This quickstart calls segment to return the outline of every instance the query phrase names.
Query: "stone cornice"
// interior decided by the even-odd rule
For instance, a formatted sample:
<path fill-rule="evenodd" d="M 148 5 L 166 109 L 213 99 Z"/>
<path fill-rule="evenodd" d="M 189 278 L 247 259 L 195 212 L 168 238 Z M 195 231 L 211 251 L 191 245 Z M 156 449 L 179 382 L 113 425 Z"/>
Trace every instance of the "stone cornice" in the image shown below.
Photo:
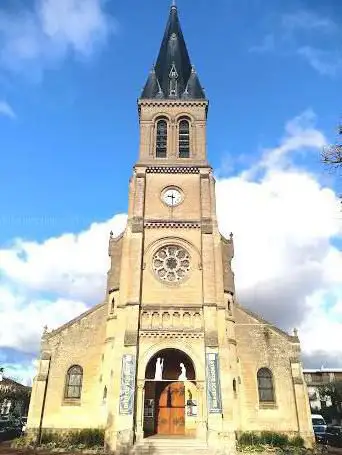
<path fill-rule="evenodd" d="M 146 172 L 147 173 L 168 174 L 199 174 L 200 170 L 198 166 L 177 166 L 173 165 L 175 166 L 151 166 L 147 167 Z"/>
<path fill-rule="evenodd" d="M 161 220 L 146 220 L 144 224 L 145 229 L 146 228 L 182 228 L 191 229 L 191 228 L 200 229 L 202 225 L 198 222 L 194 221 L 189 221 L 181 220 L 177 221 Z"/>
<path fill-rule="evenodd" d="M 179 99 L 175 100 L 169 99 L 164 99 L 160 100 L 156 99 L 140 99 L 139 98 L 138 103 L 139 108 L 141 105 L 150 106 L 156 106 L 160 107 L 162 106 L 166 107 L 175 106 L 201 106 L 206 107 L 210 104 L 208 100 L 185 100 Z"/>

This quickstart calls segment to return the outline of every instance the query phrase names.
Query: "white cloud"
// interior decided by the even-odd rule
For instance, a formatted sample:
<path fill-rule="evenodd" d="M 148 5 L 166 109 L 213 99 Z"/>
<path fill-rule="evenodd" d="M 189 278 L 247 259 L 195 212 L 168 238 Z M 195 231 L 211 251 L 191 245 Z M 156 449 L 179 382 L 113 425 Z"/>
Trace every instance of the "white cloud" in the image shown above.
<path fill-rule="evenodd" d="M 322 75 L 335 76 L 341 71 L 342 67 L 342 56 L 340 51 L 325 50 L 319 49 L 309 46 L 304 46 L 297 49 L 297 53 L 302 57 L 317 71 Z"/>
<path fill-rule="evenodd" d="M 287 57 L 297 56 L 301 58 L 320 74 L 326 76 L 334 77 L 341 73 L 342 67 L 342 54 L 340 49 L 337 45 L 341 40 L 342 34 L 338 25 L 331 17 L 321 15 L 313 10 L 300 10 L 280 16 L 279 21 L 274 30 L 267 34 L 260 45 L 254 46 L 249 51 L 261 53 L 276 52 Z"/>
<path fill-rule="evenodd" d="M 12 107 L 5 101 L 0 101 L 0 116 L 2 115 L 13 119 L 16 117 L 15 113 Z"/>
<path fill-rule="evenodd" d="M 12 247 L 0 250 L 0 320 L 5 320 L 6 324 L 2 329 L 0 335 L 0 347 L 14 348 L 26 352 L 36 352 L 40 336 L 45 325 L 52 329 L 57 327 L 83 312 L 90 306 L 99 303 L 104 296 L 106 283 L 106 274 L 109 267 L 108 250 L 109 233 L 112 229 L 116 236 L 124 229 L 126 221 L 126 215 L 117 215 L 112 219 L 103 223 L 93 223 L 88 230 L 77 234 L 65 234 L 57 238 L 51 238 L 42 243 L 17 239 L 13 243 Z"/>
<path fill-rule="evenodd" d="M 293 32 L 297 30 L 321 31 L 332 32 L 336 31 L 337 26 L 333 20 L 328 17 L 324 17 L 315 13 L 314 11 L 306 10 L 300 10 L 294 13 L 284 14 L 282 17 L 282 25 L 287 29 Z"/>
<path fill-rule="evenodd" d="M 322 355 L 331 356 L 341 365 L 342 351 L 338 342 L 342 326 L 342 254 L 333 244 L 333 240 L 342 238 L 342 227 L 337 196 L 332 189 L 322 186 L 317 175 L 295 165 L 298 155 L 310 161 L 314 153 L 318 157 L 326 138 L 314 125 L 315 117 L 311 111 L 306 111 L 285 125 L 285 133 L 276 146 L 264 150 L 258 163 L 233 177 L 219 178 L 217 182 L 217 205 L 220 228 L 224 235 L 234 232 L 235 250 L 234 268 L 239 301 L 288 331 L 297 326 L 302 343 L 302 349 L 307 361 L 315 362 L 311 357 L 316 354 L 320 367 Z M 103 298 L 108 264 L 107 251 L 109 230 L 113 229 L 117 235 L 124 227 L 126 220 L 125 215 L 119 215 L 104 223 L 94 223 L 89 229 L 77 235 L 67 234 L 40 243 L 16 239 L 11 247 L 0 251 L 0 273 L 3 277 L 0 283 L 0 319 L 8 321 L 6 332 L 0 335 L 0 345 L 31 351 L 37 349 L 42 328 L 45 322 L 52 328 L 82 311 L 86 306 L 98 303 Z"/>
<path fill-rule="evenodd" d="M 9 12 L 5 10 L 0 11 L 0 65 L 4 68 L 14 70 L 22 70 L 32 66 L 39 70 L 43 69 L 45 65 L 50 65 L 64 58 L 70 53 L 86 56 L 90 56 L 95 50 L 97 45 L 103 43 L 114 28 L 113 20 L 109 18 L 104 9 L 104 2 L 100 0 L 37 0 L 34 4 L 34 9 L 30 9 L 23 3 L 20 10 Z"/>
<path fill-rule="evenodd" d="M 332 243 L 332 239 L 342 238 L 342 228 L 339 201 L 333 190 L 322 186 L 317 176 L 294 165 L 296 155 L 306 153 L 308 160 L 313 152 L 318 156 L 326 141 L 324 135 L 314 127 L 314 114 L 310 111 L 306 111 L 285 125 L 285 135 L 278 146 L 264 151 L 259 162 L 250 169 L 233 178 L 217 180 L 217 206 L 221 230 L 227 235 L 232 230 L 235 234 L 235 253 L 234 267 L 238 294 L 241 303 L 247 305 L 288 331 L 295 327 L 299 328 L 303 351 L 307 359 L 320 351 L 320 356 L 324 351 L 326 362 L 331 355 L 341 365 L 342 350 L 338 341 L 342 327 L 342 254 Z"/>

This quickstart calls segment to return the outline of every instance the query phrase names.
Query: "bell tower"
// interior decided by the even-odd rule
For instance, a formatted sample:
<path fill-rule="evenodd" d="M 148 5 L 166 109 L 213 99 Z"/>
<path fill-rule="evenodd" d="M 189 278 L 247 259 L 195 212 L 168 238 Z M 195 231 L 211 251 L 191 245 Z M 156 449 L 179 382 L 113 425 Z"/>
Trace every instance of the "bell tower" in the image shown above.
<path fill-rule="evenodd" d="M 208 103 L 195 68 L 191 63 L 179 21 L 177 7 L 172 4 L 157 60 L 150 72 L 138 102 L 140 133 L 139 155 L 129 184 L 129 203 L 127 227 L 123 236 L 110 240 L 109 253 L 113 262 L 108 277 L 108 307 L 107 340 L 115 340 L 115 351 L 108 347 L 107 357 L 112 359 L 112 364 L 122 365 L 121 378 L 117 378 L 116 386 L 109 405 L 114 424 L 110 438 L 134 437 L 140 439 L 147 435 L 191 435 L 215 443 L 223 433 L 227 441 L 235 441 L 233 419 L 234 410 L 233 379 L 236 375 L 236 348 L 234 322 L 234 279 L 230 264 L 233 254 L 233 239 L 223 239 L 218 229 L 216 213 L 215 182 L 206 151 L 206 126 Z M 123 375 L 126 368 L 134 375 L 135 393 L 134 400 L 124 402 L 125 390 Z M 174 405 L 170 396 L 178 396 Z M 110 445 L 126 443 L 118 440 Z"/>
<path fill-rule="evenodd" d="M 138 102 L 140 126 L 140 151 L 138 165 L 145 164 L 187 166 L 191 164 L 206 164 L 205 136 L 206 120 L 208 105 L 204 92 L 195 69 L 190 60 L 178 17 L 177 7 L 173 5 L 171 10 L 159 53 L 156 63 L 152 68 Z"/>

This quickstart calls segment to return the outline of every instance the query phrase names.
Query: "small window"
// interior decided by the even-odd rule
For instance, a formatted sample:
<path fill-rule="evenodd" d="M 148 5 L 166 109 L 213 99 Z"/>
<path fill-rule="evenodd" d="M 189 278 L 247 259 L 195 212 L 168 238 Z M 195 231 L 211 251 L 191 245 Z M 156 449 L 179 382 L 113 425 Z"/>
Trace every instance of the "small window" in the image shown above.
<path fill-rule="evenodd" d="M 65 398 L 76 399 L 80 399 L 81 395 L 83 375 L 83 371 L 81 367 L 76 364 L 69 369 L 67 373 L 65 393 Z"/>
<path fill-rule="evenodd" d="M 110 312 L 112 314 L 114 313 L 115 305 L 115 301 L 114 296 L 111 301 L 111 305 Z"/>
<path fill-rule="evenodd" d="M 179 123 L 179 157 L 182 158 L 189 158 L 190 154 L 190 134 L 189 121 L 187 120 L 181 120 Z"/>
<path fill-rule="evenodd" d="M 157 122 L 156 139 L 156 157 L 159 158 L 166 158 L 167 154 L 167 121 L 163 119 L 162 119 Z"/>
<path fill-rule="evenodd" d="M 267 368 L 262 368 L 258 371 L 257 376 L 258 385 L 259 401 L 262 402 L 274 402 L 274 393 L 273 380 L 271 371 Z"/>
<path fill-rule="evenodd" d="M 233 382 L 233 391 L 235 395 L 237 391 L 236 383 L 236 379 L 234 377 Z"/>
<path fill-rule="evenodd" d="M 103 393 L 103 402 L 105 403 L 107 399 L 107 388 L 105 385 Z"/>

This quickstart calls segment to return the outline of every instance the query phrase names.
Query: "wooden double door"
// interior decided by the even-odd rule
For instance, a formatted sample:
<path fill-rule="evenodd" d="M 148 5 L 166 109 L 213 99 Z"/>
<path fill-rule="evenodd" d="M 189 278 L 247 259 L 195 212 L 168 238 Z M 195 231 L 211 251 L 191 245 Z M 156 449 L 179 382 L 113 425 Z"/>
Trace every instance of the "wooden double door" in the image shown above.
<path fill-rule="evenodd" d="M 184 435 L 185 431 L 185 388 L 183 383 L 178 382 L 166 383 L 161 383 L 158 384 L 157 396 L 156 423 L 156 433 L 163 435 Z"/>

